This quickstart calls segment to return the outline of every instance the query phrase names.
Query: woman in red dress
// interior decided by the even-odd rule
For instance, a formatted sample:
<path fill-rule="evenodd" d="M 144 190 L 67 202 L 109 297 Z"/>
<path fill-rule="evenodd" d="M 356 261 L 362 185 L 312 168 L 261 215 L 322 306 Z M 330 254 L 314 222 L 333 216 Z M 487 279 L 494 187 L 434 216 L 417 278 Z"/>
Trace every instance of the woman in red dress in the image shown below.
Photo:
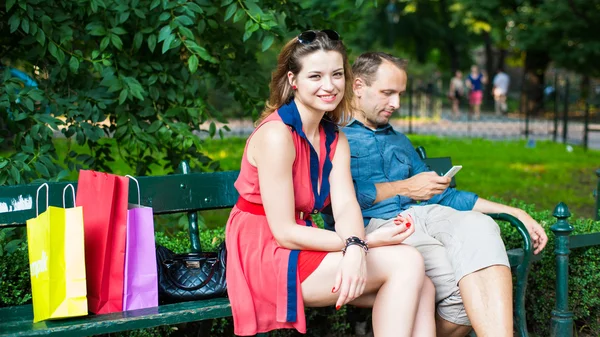
<path fill-rule="evenodd" d="M 354 305 L 373 308 L 373 328 L 375 336 L 435 336 L 434 289 L 430 280 L 425 277 L 422 257 L 414 248 L 400 244 L 415 230 L 407 219 L 398 218 L 396 228 L 381 229 L 366 237 L 360 209 L 355 196 L 349 165 L 350 159 L 348 140 L 337 128 L 350 118 L 343 113 L 352 110 L 352 76 L 344 45 L 335 31 L 306 31 L 283 46 L 270 86 L 271 95 L 256 129 L 248 139 L 242 161 L 240 174 L 235 186 L 241 197 L 231 212 L 226 231 L 227 254 L 227 278 L 236 335 L 248 336 L 282 328 L 294 328 L 303 333 L 307 332 L 303 306 Z M 317 213 L 330 202 L 336 222 L 336 231 L 321 230 L 312 221 L 311 214 Z"/>

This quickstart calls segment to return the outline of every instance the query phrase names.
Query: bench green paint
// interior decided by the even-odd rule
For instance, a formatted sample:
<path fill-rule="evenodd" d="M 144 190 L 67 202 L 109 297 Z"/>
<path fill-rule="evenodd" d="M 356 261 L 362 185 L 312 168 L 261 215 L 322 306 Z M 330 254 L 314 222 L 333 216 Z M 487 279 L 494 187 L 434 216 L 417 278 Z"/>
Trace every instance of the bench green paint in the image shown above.
<path fill-rule="evenodd" d="M 566 204 L 561 202 L 554 209 L 553 215 L 557 220 L 551 228 L 556 238 L 555 243 L 554 252 L 556 256 L 556 303 L 555 308 L 552 312 L 551 325 L 551 337 L 573 337 L 573 312 L 569 309 L 568 300 L 568 284 L 569 256 L 571 249 L 583 248 L 587 247 L 600 245 L 600 233 L 593 233 L 574 235 L 570 235 L 574 228 L 568 223 L 568 219 L 571 215 Z"/>
<path fill-rule="evenodd" d="M 523 241 L 523 247 L 521 248 L 508 250 L 507 253 L 511 267 L 516 277 L 516 284 L 514 298 L 514 323 L 515 331 L 518 336 L 524 337 L 528 336 L 526 321 L 525 300 L 525 295 L 527 283 L 527 279 L 530 268 L 530 264 L 535 260 L 540 260 L 538 255 L 534 260 L 531 239 L 525 226 L 520 220 L 511 215 L 502 213 L 488 215 L 496 220 L 506 221 L 516 228 Z M 420 146 L 416 148 L 419 155 L 431 169 L 441 175 L 447 172 L 452 166 L 452 162 L 450 157 L 427 158 L 425 149 Z M 456 176 L 452 178 L 451 187 L 456 187 Z M 461 175 L 458 172 L 457 176 Z"/>
<path fill-rule="evenodd" d="M 100 315 L 91 315 L 83 317 L 32 323 L 33 315 L 31 305 L 0 308 L 0 336 L 85 336 L 153 327 L 231 316 L 231 308 L 227 298 L 216 299 L 165 305 L 153 308 Z M 179 174 L 151 177 L 139 177 L 142 204 L 153 208 L 155 214 L 188 213 L 190 228 L 191 251 L 198 251 L 200 247 L 197 211 L 233 207 L 238 196 L 233 184 L 238 175 L 237 171 L 209 173 L 191 173 L 186 162 L 181 164 Z M 20 207 L 32 206 L 27 209 L 0 213 L 0 228 L 20 226 L 24 226 L 27 219 L 35 217 L 35 205 L 36 191 L 40 184 L 0 186 L 0 211 L 10 209 L 13 200 L 19 201 Z M 49 183 L 49 205 L 62 206 L 62 191 L 67 182 Z M 40 193 L 40 204 L 46 204 L 45 193 Z M 130 202 L 137 203 L 137 196 L 130 193 Z M 72 205 L 71 197 L 67 197 L 67 205 Z M 130 191 L 135 188 L 131 181 Z"/>

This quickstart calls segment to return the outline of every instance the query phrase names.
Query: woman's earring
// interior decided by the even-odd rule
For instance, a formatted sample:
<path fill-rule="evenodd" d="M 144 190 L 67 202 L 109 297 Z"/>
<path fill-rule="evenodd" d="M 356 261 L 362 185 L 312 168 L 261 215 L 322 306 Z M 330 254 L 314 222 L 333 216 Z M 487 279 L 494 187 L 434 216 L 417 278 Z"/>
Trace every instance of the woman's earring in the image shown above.
<path fill-rule="evenodd" d="M 292 88 L 293 90 L 297 90 L 297 86 L 295 85 L 293 85 Z"/>

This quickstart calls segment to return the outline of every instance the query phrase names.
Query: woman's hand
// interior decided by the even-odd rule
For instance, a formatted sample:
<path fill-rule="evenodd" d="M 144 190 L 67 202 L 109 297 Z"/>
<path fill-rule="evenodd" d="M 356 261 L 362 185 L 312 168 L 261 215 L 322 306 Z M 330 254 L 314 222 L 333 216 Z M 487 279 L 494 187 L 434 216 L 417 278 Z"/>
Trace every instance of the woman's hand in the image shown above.
<path fill-rule="evenodd" d="M 362 295 L 366 285 L 366 253 L 363 248 L 357 245 L 351 245 L 346 248 L 346 252 L 341 261 L 336 278 L 334 287 L 331 292 L 339 292 L 339 296 L 336 305 L 336 310 L 360 296 Z"/>
<path fill-rule="evenodd" d="M 404 218 L 400 213 L 394 220 L 395 227 L 388 226 L 380 228 L 368 234 L 366 238 L 370 248 L 389 245 L 396 245 L 402 243 L 407 238 L 414 233 L 414 221 L 412 221 L 412 217 Z"/>

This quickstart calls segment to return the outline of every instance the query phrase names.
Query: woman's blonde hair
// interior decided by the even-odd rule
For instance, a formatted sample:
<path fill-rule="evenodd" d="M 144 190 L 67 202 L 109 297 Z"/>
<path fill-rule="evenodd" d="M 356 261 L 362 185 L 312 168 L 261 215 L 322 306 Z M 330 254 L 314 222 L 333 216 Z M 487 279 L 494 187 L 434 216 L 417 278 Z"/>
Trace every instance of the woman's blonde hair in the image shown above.
<path fill-rule="evenodd" d="M 257 124 L 289 101 L 293 96 L 293 91 L 288 79 L 287 73 L 290 71 L 296 76 L 301 70 L 301 60 L 306 56 L 320 50 L 327 51 L 335 51 L 341 54 L 343 59 L 345 82 L 344 98 L 333 111 L 326 112 L 327 118 L 339 126 L 345 124 L 351 119 L 353 94 L 352 83 L 353 80 L 352 69 L 349 64 L 345 47 L 341 40 L 331 40 L 325 33 L 315 30 L 316 36 L 315 40 L 309 43 L 300 43 L 296 37 L 289 41 L 282 49 L 278 57 L 278 61 L 277 68 L 273 71 L 270 86 L 270 95 L 265 108 L 257 122 Z"/>

